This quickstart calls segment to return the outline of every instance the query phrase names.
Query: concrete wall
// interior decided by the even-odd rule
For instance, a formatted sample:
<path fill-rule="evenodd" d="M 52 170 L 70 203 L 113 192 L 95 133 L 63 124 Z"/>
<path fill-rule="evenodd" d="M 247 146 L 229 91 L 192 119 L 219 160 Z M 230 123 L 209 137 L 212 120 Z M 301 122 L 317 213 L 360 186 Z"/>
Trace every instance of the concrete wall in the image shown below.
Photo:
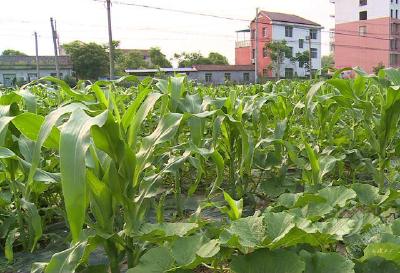
<path fill-rule="evenodd" d="M 310 29 L 316 29 L 317 33 L 317 39 L 311 39 L 311 48 L 317 48 L 317 58 L 312 58 L 312 69 L 317 69 L 317 70 L 321 68 L 321 30 L 316 28 L 309 27 L 290 24 L 273 25 L 273 40 L 280 41 L 285 40 L 288 46 L 293 48 L 293 56 L 299 53 L 309 50 L 309 43 L 305 38 L 310 35 Z M 281 77 L 285 77 L 285 68 L 290 68 L 294 69 L 294 73 L 301 77 L 305 77 L 306 75 L 305 69 L 300 67 L 298 63 L 292 63 L 290 59 L 286 59 L 284 63 L 281 67 L 281 71 L 280 73 Z M 285 37 L 285 26 L 293 26 L 293 37 Z M 303 43 L 303 48 L 299 48 L 299 41 L 301 38 L 304 42 Z"/>
<path fill-rule="evenodd" d="M 386 67 L 390 67 L 390 40 L 387 38 L 390 37 L 390 25 L 393 20 L 388 17 L 385 18 L 373 19 L 365 21 L 358 21 L 336 25 L 335 42 L 335 64 L 337 68 L 352 67 L 359 66 L 370 73 L 373 72 L 373 67 L 382 62 Z M 358 35 L 360 26 L 365 26 L 367 29 L 367 34 L 364 36 Z"/>
<path fill-rule="evenodd" d="M 0 70 L 0 84 L 5 84 L 4 81 L 4 75 L 16 75 L 16 78 L 17 82 L 20 81 L 29 81 L 28 76 L 30 74 L 36 74 L 36 69 L 28 70 L 13 70 L 9 69 L 11 70 Z M 55 70 L 40 70 L 40 77 L 51 76 L 52 73 L 56 73 Z M 72 69 L 60 69 L 60 74 L 62 74 L 62 77 L 69 76 L 73 75 L 72 74 Z M 29 79 L 32 80 L 34 79 Z"/>
<path fill-rule="evenodd" d="M 368 15 L 368 19 L 375 19 L 390 16 L 390 8 L 396 9 L 400 9 L 400 5 L 395 3 L 391 4 L 391 0 L 368 0 L 367 6 L 360 6 L 359 0 L 335 0 L 335 16 L 336 24 L 358 21 L 359 19 L 359 12 L 363 11 L 367 11 Z"/>

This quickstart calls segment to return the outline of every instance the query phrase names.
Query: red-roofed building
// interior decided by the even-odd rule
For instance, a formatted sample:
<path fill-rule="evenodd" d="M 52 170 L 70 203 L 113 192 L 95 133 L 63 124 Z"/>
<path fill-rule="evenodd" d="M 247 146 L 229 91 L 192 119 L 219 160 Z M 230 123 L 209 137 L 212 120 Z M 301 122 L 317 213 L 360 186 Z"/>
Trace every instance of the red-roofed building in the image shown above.
<path fill-rule="evenodd" d="M 303 77 L 307 76 L 309 72 L 305 69 L 303 65 L 298 63 L 293 63 L 290 58 L 300 52 L 309 51 L 309 46 L 308 37 L 311 37 L 311 45 L 312 69 L 316 70 L 321 68 L 321 25 L 296 15 L 265 11 L 261 11 L 258 16 L 258 36 L 257 34 L 258 53 L 257 64 L 259 77 L 274 77 L 278 71 L 271 71 L 269 68 L 271 61 L 265 46 L 272 41 L 280 41 L 285 40 L 293 53 L 287 57 L 279 72 L 281 77 L 290 78 L 294 76 Z M 235 61 L 236 65 L 246 65 L 255 64 L 256 50 L 256 40 L 255 42 L 256 25 L 255 18 L 251 23 L 249 29 L 237 31 L 237 36 L 235 52 Z"/>

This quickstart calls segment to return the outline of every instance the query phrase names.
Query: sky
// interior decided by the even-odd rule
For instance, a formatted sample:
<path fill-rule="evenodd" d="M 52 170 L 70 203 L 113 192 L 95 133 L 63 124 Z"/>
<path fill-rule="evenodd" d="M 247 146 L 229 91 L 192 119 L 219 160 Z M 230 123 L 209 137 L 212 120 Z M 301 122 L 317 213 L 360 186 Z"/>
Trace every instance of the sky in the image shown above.
<path fill-rule="evenodd" d="M 226 20 L 137 7 L 118 4 L 118 0 L 114 0 L 112 11 L 113 39 L 121 41 L 121 48 L 138 49 L 144 49 L 152 47 L 159 47 L 171 59 L 175 53 L 184 52 L 200 52 L 205 55 L 211 52 L 218 52 L 228 57 L 230 62 L 234 64 L 235 31 L 247 28 L 249 24 L 245 21 L 235 20 Z M 0 31 L 0 52 L 9 48 L 19 50 L 30 55 L 34 55 L 35 51 L 33 32 L 37 32 L 39 36 L 39 55 L 53 55 L 53 48 L 51 34 L 50 17 L 55 17 L 61 44 L 76 40 L 106 44 L 108 40 L 106 7 L 103 2 L 91 0 L 1 0 Z M 334 26 L 334 20 L 331 16 L 334 12 L 333 4 L 328 0 L 177 0 L 119 0 L 119 2 L 140 4 L 216 15 L 241 19 L 254 19 L 257 7 L 264 10 L 294 14 L 298 15 L 321 24 L 324 28 L 322 35 L 323 56 L 329 54 L 329 35 L 328 30 Z"/>

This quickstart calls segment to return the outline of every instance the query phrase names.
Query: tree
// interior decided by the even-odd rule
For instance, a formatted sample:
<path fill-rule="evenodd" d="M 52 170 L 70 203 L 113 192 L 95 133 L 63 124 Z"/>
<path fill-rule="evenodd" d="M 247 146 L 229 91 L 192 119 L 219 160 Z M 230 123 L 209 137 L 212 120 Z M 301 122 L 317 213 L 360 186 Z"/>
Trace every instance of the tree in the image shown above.
<path fill-rule="evenodd" d="M 267 48 L 269 57 L 270 57 L 272 63 L 269 67 L 270 70 L 274 70 L 275 72 L 276 77 L 279 81 L 280 77 L 280 69 L 285 59 L 285 56 L 287 56 L 291 53 L 291 49 L 287 46 L 287 42 L 285 40 L 281 41 L 273 41 L 269 43 L 267 43 L 265 47 Z"/>
<path fill-rule="evenodd" d="M 331 55 L 322 56 L 321 62 L 322 66 L 322 68 L 333 68 L 335 64 L 334 59 L 334 58 L 333 54 L 329 54 Z"/>
<path fill-rule="evenodd" d="M 381 62 L 376 65 L 378 66 L 373 67 L 373 71 L 375 75 L 378 75 L 380 71 L 380 70 L 385 69 L 385 65 Z"/>
<path fill-rule="evenodd" d="M 126 53 L 125 53 L 120 50 L 116 50 L 116 57 L 115 66 L 116 74 L 121 76 L 125 73 L 125 69 L 134 69 L 149 68 L 149 63 L 145 62 L 143 54 L 139 51 L 134 51 Z"/>
<path fill-rule="evenodd" d="M 71 56 L 74 71 L 79 79 L 84 79 L 97 80 L 98 78 L 107 74 L 109 66 L 109 58 L 106 47 L 95 43 L 84 43 L 80 41 L 75 41 L 68 44 L 64 44 L 63 46 L 67 54 Z"/>
<path fill-rule="evenodd" d="M 215 52 L 211 52 L 208 56 L 209 57 L 205 57 L 199 52 L 192 52 L 190 53 L 184 52 L 179 54 L 175 53 L 174 57 L 178 62 L 179 67 L 191 67 L 194 65 L 208 64 L 225 65 L 229 64 L 227 58 L 224 56 L 220 54 Z"/>
<path fill-rule="evenodd" d="M 216 52 L 211 52 L 210 54 L 209 52 L 208 58 L 211 62 L 213 64 L 224 65 L 228 65 L 229 63 L 227 58 L 221 54 Z"/>
<path fill-rule="evenodd" d="M 295 56 L 291 58 L 291 61 L 294 62 L 299 62 L 299 66 L 304 68 L 305 73 L 306 72 L 310 72 L 310 55 L 309 51 L 306 51 L 302 52 L 297 52 Z"/>
<path fill-rule="evenodd" d="M 170 61 L 166 58 L 166 55 L 161 52 L 160 48 L 156 47 L 152 47 L 149 51 L 149 55 L 151 60 L 151 64 L 156 67 L 172 67 L 172 65 Z"/>
<path fill-rule="evenodd" d="M 1 55 L 4 56 L 26 56 L 28 55 L 20 51 L 11 49 L 7 49 L 3 51 Z"/>

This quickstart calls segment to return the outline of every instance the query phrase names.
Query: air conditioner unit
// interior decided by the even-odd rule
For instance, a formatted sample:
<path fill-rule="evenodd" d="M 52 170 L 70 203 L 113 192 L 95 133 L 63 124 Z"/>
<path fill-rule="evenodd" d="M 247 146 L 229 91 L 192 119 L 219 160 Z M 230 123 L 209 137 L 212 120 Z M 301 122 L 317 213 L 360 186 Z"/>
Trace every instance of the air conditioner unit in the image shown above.
<path fill-rule="evenodd" d="M 253 59 L 255 58 L 251 59 L 251 63 L 254 64 L 255 64 L 255 59 Z"/>

